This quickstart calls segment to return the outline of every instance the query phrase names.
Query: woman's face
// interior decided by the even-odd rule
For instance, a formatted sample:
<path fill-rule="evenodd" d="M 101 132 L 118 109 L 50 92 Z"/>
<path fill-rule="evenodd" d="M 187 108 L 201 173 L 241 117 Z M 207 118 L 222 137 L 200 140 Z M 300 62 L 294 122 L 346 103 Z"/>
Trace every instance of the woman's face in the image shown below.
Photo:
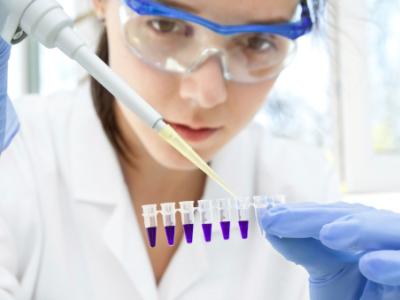
<path fill-rule="evenodd" d="M 112 69 L 124 79 L 177 130 L 204 159 L 208 161 L 249 122 L 262 105 L 273 85 L 274 80 L 253 84 L 243 84 L 225 81 L 223 76 L 218 58 L 210 58 L 190 75 L 179 75 L 162 71 L 141 61 L 127 46 L 122 31 L 119 19 L 120 0 L 109 0 L 105 2 L 98 2 L 97 6 L 101 5 L 105 16 L 109 43 L 110 65 Z M 297 4 L 297 0 L 202 0 L 174 0 L 171 5 L 193 8 L 200 16 L 225 24 L 240 24 L 276 20 L 289 20 L 293 14 Z M 135 152 L 144 151 L 156 161 L 168 168 L 184 170 L 192 169 L 195 167 L 161 139 L 154 131 L 144 124 L 131 112 L 117 101 L 117 115 L 123 123 L 127 124 L 124 134 L 135 147 Z"/>

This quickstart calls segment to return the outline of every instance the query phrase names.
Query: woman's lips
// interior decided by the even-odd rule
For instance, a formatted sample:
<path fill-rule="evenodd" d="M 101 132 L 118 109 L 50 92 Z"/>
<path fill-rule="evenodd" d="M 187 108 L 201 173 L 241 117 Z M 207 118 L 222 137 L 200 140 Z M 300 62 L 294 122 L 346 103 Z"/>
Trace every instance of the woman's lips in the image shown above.
<path fill-rule="evenodd" d="M 206 140 L 208 138 L 219 130 L 221 128 L 210 128 L 206 127 L 198 128 L 193 128 L 189 126 L 181 124 L 170 122 L 166 122 L 173 127 L 177 132 L 180 135 L 185 139 L 192 142 L 198 142 Z"/>

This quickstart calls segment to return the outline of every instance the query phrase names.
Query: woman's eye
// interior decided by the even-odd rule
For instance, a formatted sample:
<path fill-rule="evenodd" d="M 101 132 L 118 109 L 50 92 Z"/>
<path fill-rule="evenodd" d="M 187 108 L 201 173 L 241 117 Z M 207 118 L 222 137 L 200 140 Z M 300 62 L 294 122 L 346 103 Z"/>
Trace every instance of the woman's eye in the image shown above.
<path fill-rule="evenodd" d="M 188 30 L 185 25 L 180 22 L 168 19 L 154 19 L 148 21 L 148 25 L 155 31 L 162 34 L 175 33 L 180 34 L 187 35 Z"/>
<path fill-rule="evenodd" d="M 274 48 L 274 44 L 269 40 L 264 37 L 256 36 L 251 36 L 253 37 L 248 37 L 245 42 L 245 45 L 248 49 L 259 52 L 264 52 L 269 50 L 272 48 Z"/>

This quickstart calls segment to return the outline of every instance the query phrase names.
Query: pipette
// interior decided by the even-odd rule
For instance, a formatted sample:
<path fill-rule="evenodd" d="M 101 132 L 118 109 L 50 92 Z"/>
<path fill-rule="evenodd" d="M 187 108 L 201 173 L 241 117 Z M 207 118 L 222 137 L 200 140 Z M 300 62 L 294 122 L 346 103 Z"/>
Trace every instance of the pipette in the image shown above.
<path fill-rule="evenodd" d="M 57 2 L 53 0 L 0 0 L 0 35 L 3 39 L 12 44 L 18 43 L 28 35 L 32 36 L 47 48 L 58 48 L 65 54 L 78 63 L 113 95 L 149 126 L 158 132 L 159 136 L 162 138 L 216 182 L 233 197 L 234 194 L 216 173 L 176 132 L 173 128 L 164 122 L 162 116 L 148 104 L 145 100 L 120 78 L 100 59 L 90 50 L 84 42 L 72 28 L 72 21 Z"/>
<path fill-rule="evenodd" d="M 221 237 L 224 240 L 229 240 L 231 235 L 230 232 L 231 225 L 236 221 L 240 231 L 240 235 L 243 240 L 248 239 L 249 231 L 250 213 L 250 209 L 254 208 L 256 222 L 259 223 L 257 218 L 260 210 L 269 209 L 286 201 L 284 195 L 268 196 L 262 196 L 231 198 L 227 198 L 212 200 L 199 200 L 197 206 L 194 206 L 194 201 L 185 201 L 179 202 L 180 206 L 177 208 L 175 202 L 162 203 L 159 211 L 156 204 L 142 205 L 144 225 L 147 233 L 149 247 L 153 248 L 156 247 L 156 243 L 157 221 L 158 215 L 162 216 L 166 239 L 169 246 L 173 246 L 175 242 L 176 213 L 180 213 L 186 243 L 191 244 L 194 239 L 193 235 L 195 223 L 200 223 L 203 231 L 203 240 L 208 243 L 211 242 L 214 222 L 219 227 L 222 234 Z"/>

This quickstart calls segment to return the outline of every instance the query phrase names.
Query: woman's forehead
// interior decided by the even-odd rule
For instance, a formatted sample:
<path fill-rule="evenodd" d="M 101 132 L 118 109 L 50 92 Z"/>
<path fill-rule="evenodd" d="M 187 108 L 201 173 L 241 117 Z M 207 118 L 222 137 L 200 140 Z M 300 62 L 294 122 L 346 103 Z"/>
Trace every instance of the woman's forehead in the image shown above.
<path fill-rule="evenodd" d="M 227 24 L 258 23 L 280 22 L 290 20 L 294 13 L 298 3 L 298 0 L 160 0 L 160 1 L 170 6 L 179 8 L 212 20 L 221 23 Z"/>

